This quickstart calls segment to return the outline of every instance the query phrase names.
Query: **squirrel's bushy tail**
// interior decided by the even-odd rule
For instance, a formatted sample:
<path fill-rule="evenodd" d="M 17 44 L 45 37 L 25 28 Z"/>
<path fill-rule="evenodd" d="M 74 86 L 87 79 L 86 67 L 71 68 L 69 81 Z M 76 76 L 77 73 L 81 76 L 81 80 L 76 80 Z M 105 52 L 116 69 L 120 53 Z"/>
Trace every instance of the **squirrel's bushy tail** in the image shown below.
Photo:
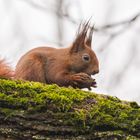
<path fill-rule="evenodd" d="M 6 63 L 4 59 L 0 59 L 0 78 L 6 78 L 10 79 L 13 78 L 14 74 L 14 73 L 11 67 Z"/>

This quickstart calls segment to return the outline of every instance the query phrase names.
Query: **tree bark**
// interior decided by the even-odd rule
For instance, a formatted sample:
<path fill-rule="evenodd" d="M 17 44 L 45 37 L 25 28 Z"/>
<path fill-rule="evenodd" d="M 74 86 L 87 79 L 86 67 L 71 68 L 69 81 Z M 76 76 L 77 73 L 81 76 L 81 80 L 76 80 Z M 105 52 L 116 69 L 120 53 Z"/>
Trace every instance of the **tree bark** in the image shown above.
<path fill-rule="evenodd" d="M 0 81 L 0 140 L 28 140 L 32 139 L 49 140 L 61 140 L 65 139 L 70 140 L 109 140 L 132 139 L 140 139 L 140 107 L 136 102 L 132 102 L 122 101 L 115 97 L 108 96 L 80 90 L 80 89 L 67 88 L 59 87 L 56 85 L 47 85 L 34 82 L 13 81 L 2 79 Z"/>

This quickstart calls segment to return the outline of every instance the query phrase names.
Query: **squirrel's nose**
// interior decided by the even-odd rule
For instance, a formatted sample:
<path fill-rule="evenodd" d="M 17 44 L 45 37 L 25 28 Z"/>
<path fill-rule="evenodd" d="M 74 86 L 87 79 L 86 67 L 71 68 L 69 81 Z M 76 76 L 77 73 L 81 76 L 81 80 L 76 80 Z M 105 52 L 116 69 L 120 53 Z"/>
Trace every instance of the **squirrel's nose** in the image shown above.
<path fill-rule="evenodd" d="M 92 73 L 92 75 L 94 75 L 100 72 L 99 71 L 98 68 L 96 71 L 95 69 Z"/>

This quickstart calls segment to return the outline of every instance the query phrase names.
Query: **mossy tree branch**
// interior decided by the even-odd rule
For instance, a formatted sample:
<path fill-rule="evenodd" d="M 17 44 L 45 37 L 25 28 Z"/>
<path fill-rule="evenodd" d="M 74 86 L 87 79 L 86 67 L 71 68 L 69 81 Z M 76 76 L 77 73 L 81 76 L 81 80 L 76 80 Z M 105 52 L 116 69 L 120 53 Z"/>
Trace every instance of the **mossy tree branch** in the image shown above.
<path fill-rule="evenodd" d="M 140 139 L 140 107 L 134 102 L 130 102 L 122 101 L 115 97 L 108 96 L 84 91 L 78 89 L 57 87 L 57 85 L 44 85 L 39 83 L 33 82 L 13 81 L 1 79 L 0 82 L 0 139 L 20 140 L 25 139 L 39 139 L 43 140 L 48 139 L 77 139 L 81 140 L 90 139 L 108 139 L 106 140 L 115 138 L 119 140 L 122 139 Z"/>

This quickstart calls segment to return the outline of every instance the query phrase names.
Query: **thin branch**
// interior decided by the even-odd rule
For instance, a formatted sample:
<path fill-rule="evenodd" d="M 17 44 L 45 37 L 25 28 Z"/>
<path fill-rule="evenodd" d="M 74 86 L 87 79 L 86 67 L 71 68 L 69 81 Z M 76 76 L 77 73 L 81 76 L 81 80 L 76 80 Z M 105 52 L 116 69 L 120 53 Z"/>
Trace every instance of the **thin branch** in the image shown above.
<path fill-rule="evenodd" d="M 96 31 L 104 30 L 116 27 L 124 25 L 130 24 L 134 22 L 140 17 L 140 13 L 137 14 L 131 18 L 126 20 L 114 23 L 102 26 L 103 27 L 96 28 Z"/>
<path fill-rule="evenodd" d="M 136 21 L 140 16 L 140 12 L 138 13 L 131 18 L 129 19 L 114 23 L 105 25 L 100 27 L 95 27 L 94 30 L 98 32 L 101 32 L 108 29 L 112 29 L 113 27 L 113 29 L 117 27 L 126 25 L 130 25 Z M 78 22 L 71 17 L 68 13 L 67 13 L 63 15 L 64 17 L 68 19 L 68 20 L 74 24 L 78 24 L 80 22 Z"/>
<path fill-rule="evenodd" d="M 112 41 L 114 41 L 114 40 L 117 36 L 121 34 L 121 35 L 127 31 L 129 25 L 126 26 L 120 30 L 114 33 L 108 33 L 109 35 L 109 37 L 105 43 L 103 41 L 103 44 L 101 44 L 98 50 L 98 52 L 102 53 L 105 49 L 109 48 Z"/>
<path fill-rule="evenodd" d="M 101 32 L 108 29 L 113 29 L 111 28 L 115 29 L 113 28 L 126 25 L 130 24 L 129 25 L 135 22 L 140 16 L 140 12 L 138 13 L 129 19 L 114 23 L 105 25 L 100 27 L 95 27 L 95 28 L 94 30 L 98 32 L 100 31 Z M 64 12 L 60 13 L 63 15 L 60 15 L 57 10 L 53 10 L 53 12 L 62 18 L 62 16 L 68 20 L 69 21 L 73 23 L 73 24 L 77 24 L 78 26 L 79 22 L 81 22 L 82 19 L 76 20 L 72 17 L 70 15 L 68 12 Z M 34 7 L 38 9 L 46 12 L 47 11 L 47 7 L 46 7 L 42 5 L 40 5 L 30 0 L 27 0 L 29 1 L 25 1 L 29 4 Z"/>

